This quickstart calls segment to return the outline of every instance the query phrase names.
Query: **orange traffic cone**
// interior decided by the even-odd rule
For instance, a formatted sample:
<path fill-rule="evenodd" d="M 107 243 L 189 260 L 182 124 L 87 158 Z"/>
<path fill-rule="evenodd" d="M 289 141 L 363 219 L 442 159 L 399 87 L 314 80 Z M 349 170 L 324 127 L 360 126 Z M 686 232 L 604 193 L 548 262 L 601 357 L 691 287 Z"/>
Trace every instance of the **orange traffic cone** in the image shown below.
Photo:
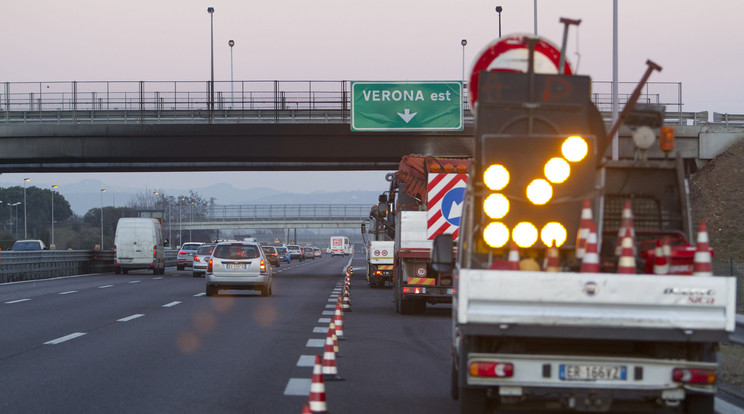
<path fill-rule="evenodd" d="M 624 207 L 622 211 L 621 220 L 621 224 L 618 232 L 618 236 L 615 253 L 619 257 L 622 253 L 622 240 L 625 236 L 625 228 L 630 229 L 633 248 L 633 253 L 635 256 L 635 234 L 632 208 L 630 200 L 626 200 Z"/>
<path fill-rule="evenodd" d="M 305 414 L 312 414 L 312 412 L 311 410 L 308 402 L 307 402 L 303 405 L 302 412 L 300 413 Z"/>
<path fill-rule="evenodd" d="M 320 355 L 316 355 L 315 363 L 314 365 L 310 392 L 308 401 L 310 409 L 312 413 L 326 413 L 327 411 L 325 391 L 324 381 L 322 371 L 322 359 Z"/>
<path fill-rule="evenodd" d="M 324 380 L 328 381 L 343 380 L 343 378 L 339 376 L 336 363 L 332 334 L 331 330 L 329 329 L 328 334 L 327 332 L 322 364 L 322 371 Z"/>
<path fill-rule="evenodd" d="M 559 250 L 555 245 L 555 241 L 551 241 L 551 245 L 547 252 L 547 265 L 545 271 L 550 272 L 560 272 L 561 268 L 560 267 L 560 254 Z"/>
<path fill-rule="evenodd" d="M 712 261 L 709 246 L 709 241 L 706 224 L 704 221 L 700 223 L 697 238 L 697 242 L 696 251 L 694 256 L 693 271 L 692 276 L 713 276 L 712 267 Z"/>
<path fill-rule="evenodd" d="M 622 239 L 621 244 L 621 254 L 618 263 L 618 273 L 623 274 L 636 274 L 636 265 L 635 256 L 633 252 L 633 240 L 631 236 L 631 232 L 629 228 L 625 228 L 625 235 Z"/>
<path fill-rule="evenodd" d="M 348 287 L 345 287 L 343 291 L 342 300 L 342 310 L 345 312 L 352 312 L 351 306 L 350 302 L 349 291 Z"/>
<path fill-rule="evenodd" d="M 343 323 L 343 314 L 341 302 L 341 297 L 339 297 L 334 314 L 334 322 L 336 335 L 339 340 L 344 340 Z"/>
<path fill-rule="evenodd" d="M 329 331 L 332 332 L 332 337 L 333 341 L 334 351 L 337 357 L 341 356 L 339 355 L 338 338 L 336 334 L 336 329 L 335 324 L 332 319 L 329 325 Z"/>
<path fill-rule="evenodd" d="M 588 199 L 584 199 L 581 214 L 581 220 L 577 235 L 577 242 L 575 255 L 577 259 L 582 259 L 585 253 L 587 240 L 590 229 L 590 223 L 593 219 L 591 205 L 591 201 Z"/>
<path fill-rule="evenodd" d="M 671 274 L 672 256 L 672 252 L 671 247 L 670 240 L 669 236 L 664 236 L 662 244 L 662 251 L 666 259 L 666 274 Z"/>
<path fill-rule="evenodd" d="M 657 239 L 655 248 L 654 253 L 654 258 L 653 273 L 661 275 L 668 274 L 669 267 L 667 261 L 661 242 Z"/>
<path fill-rule="evenodd" d="M 520 262 L 519 251 L 517 245 L 512 241 L 510 244 L 510 249 L 508 255 L 508 266 L 510 270 L 519 270 L 519 260 Z"/>
<path fill-rule="evenodd" d="M 586 247 L 580 270 L 583 273 L 599 273 L 600 271 L 596 226 L 593 221 L 590 220 L 589 225 L 589 232 L 587 238 Z"/>

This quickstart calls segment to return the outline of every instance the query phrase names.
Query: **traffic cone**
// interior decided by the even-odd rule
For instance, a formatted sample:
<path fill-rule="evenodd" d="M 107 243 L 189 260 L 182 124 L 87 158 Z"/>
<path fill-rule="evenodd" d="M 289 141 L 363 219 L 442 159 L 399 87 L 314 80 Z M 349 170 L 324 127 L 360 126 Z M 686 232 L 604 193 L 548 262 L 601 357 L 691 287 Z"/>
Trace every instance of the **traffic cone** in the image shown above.
<path fill-rule="evenodd" d="M 326 340 L 325 345 L 322 363 L 322 369 L 323 377 L 325 381 L 329 381 L 344 380 L 338 374 L 331 330 L 329 330 L 326 336 Z"/>
<path fill-rule="evenodd" d="M 663 275 L 668 274 L 668 270 L 669 268 L 666 257 L 664 253 L 663 248 L 660 241 L 657 238 L 656 242 L 656 246 L 654 250 L 654 259 L 653 272 L 654 274 Z"/>
<path fill-rule="evenodd" d="M 635 256 L 633 252 L 633 240 L 631 236 L 631 232 L 629 228 L 625 228 L 625 235 L 622 239 L 621 244 L 621 254 L 618 263 L 618 274 L 636 274 L 636 265 Z"/>
<path fill-rule="evenodd" d="M 343 312 L 341 302 L 340 296 L 334 313 L 334 322 L 336 335 L 339 340 L 344 340 L 343 323 Z"/>
<path fill-rule="evenodd" d="M 662 244 L 662 251 L 664 256 L 666 260 L 666 265 L 665 274 L 671 274 L 671 268 L 672 260 L 670 240 L 669 236 L 664 236 Z"/>
<path fill-rule="evenodd" d="M 335 324 L 332 319 L 329 325 L 329 331 L 332 332 L 332 337 L 333 341 L 334 351 L 337 357 L 341 356 L 339 355 L 338 338 L 336 334 L 336 329 Z"/>
<path fill-rule="evenodd" d="M 622 253 L 622 240 L 625 236 L 625 228 L 630 229 L 633 248 L 633 254 L 635 255 L 636 252 L 635 247 L 635 234 L 632 209 L 631 200 L 626 200 L 624 207 L 622 211 L 621 220 L 621 225 L 618 232 L 618 236 L 615 253 L 619 257 Z"/>
<path fill-rule="evenodd" d="M 709 241 L 706 224 L 704 221 L 700 223 L 697 238 L 697 242 L 696 251 L 694 256 L 693 271 L 692 276 L 713 276 L 711 255 L 709 247 Z"/>
<path fill-rule="evenodd" d="M 592 220 L 590 220 L 585 253 L 581 263 L 580 273 L 599 273 L 600 271 L 596 226 Z"/>
<path fill-rule="evenodd" d="M 316 355 L 313 371 L 310 392 L 308 401 L 309 407 L 312 413 L 326 413 L 327 411 L 324 381 L 322 371 L 322 359 L 320 355 Z"/>
<path fill-rule="evenodd" d="M 342 308 L 343 312 L 352 312 L 350 301 L 349 292 L 348 288 L 343 289 L 342 302 Z"/>
<path fill-rule="evenodd" d="M 519 251 L 517 245 L 512 241 L 510 244 L 510 249 L 508 255 L 508 266 L 510 270 L 519 270 L 519 260 L 520 262 Z"/>
<path fill-rule="evenodd" d="M 306 403 L 303 405 L 302 412 L 300 413 L 305 414 L 312 414 L 312 412 L 311 410 L 308 402 L 304 402 Z"/>
<path fill-rule="evenodd" d="M 584 199 L 581 214 L 581 219 L 579 228 L 577 235 L 576 251 L 575 253 L 576 259 L 582 259 L 585 253 L 587 240 L 590 229 L 590 223 L 592 222 L 593 218 L 590 199 Z"/>
<path fill-rule="evenodd" d="M 550 272 L 561 272 L 560 263 L 560 254 L 559 250 L 555 245 L 555 241 L 551 241 L 551 245 L 547 251 L 547 265 L 545 271 Z"/>

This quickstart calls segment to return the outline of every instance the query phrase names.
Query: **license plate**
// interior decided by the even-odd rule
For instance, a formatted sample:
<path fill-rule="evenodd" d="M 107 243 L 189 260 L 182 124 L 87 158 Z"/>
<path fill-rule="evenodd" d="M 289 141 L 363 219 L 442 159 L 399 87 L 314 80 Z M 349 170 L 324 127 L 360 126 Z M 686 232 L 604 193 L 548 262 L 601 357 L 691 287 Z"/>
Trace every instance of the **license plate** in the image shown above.
<path fill-rule="evenodd" d="M 593 381 L 616 380 L 627 380 L 627 366 L 595 365 L 571 365 L 561 364 L 559 367 L 559 377 L 561 380 L 576 381 Z"/>
<path fill-rule="evenodd" d="M 225 264 L 226 270 L 242 270 L 247 269 L 247 265 L 245 264 Z"/>

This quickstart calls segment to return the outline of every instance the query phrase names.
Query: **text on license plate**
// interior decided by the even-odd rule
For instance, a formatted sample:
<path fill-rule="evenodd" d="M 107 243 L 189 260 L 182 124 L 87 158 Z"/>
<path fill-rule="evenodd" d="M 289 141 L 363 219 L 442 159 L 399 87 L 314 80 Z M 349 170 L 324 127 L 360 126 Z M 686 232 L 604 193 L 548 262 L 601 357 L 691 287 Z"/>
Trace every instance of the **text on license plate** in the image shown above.
<path fill-rule="evenodd" d="M 225 266 L 226 270 L 240 270 L 247 269 L 247 265 L 245 264 L 226 264 Z"/>
<path fill-rule="evenodd" d="M 559 367 L 559 376 L 560 380 L 579 381 L 616 380 L 627 380 L 627 366 L 597 365 L 573 365 L 561 364 Z"/>

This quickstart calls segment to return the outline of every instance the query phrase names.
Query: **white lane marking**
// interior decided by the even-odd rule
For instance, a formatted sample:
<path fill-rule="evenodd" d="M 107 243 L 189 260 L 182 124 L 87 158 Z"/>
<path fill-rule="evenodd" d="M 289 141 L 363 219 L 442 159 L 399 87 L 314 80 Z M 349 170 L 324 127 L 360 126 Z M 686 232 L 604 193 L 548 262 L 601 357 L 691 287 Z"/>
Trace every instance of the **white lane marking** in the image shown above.
<path fill-rule="evenodd" d="M 136 314 L 123 318 L 116 320 L 119 322 L 125 322 L 133 320 L 141 317 L 145 315 L 143 314 Z"/>
<path fill-rule="evenodd" d="M 24 298 L 26 299 L 21 299 L 5 302 L 5 304 L 12 304 L 19 303 L 27 301 L 29 301 L 32 299 Z"/>
<path fill-rule="evenodd" d="M 50 345 L 48 344 L 54 345 L 83 336 L 86 333 L 77 332 L 43 343 L 46 345 Z"/>
<path fill-rule="evenodd" d="M 291 396 L 307 396 L 310 394 L 310 390 L 312 382 L 312 380 L 307 378 L 290 378 L 284 391 L 284 395 Z"/>
<path fill-rule="evenodd" d="M 162 277 L 157 277 L 153 278 L 153 280 L 159 280 L 164 278 Z"/>
<path fill-rule="evenodd" d="M 328 316 L 331 315 L 335 315 L 335 311 L 324 311 L 323 310 L 322 315 Z"/>
<path fill-rule="evenodd" d="M 103 286 L 98 286 L 99 289 L 109 288 L 115 286 L 113 285 L 101 285 Z"/>
<path fill-rule="evenodd" d="M 330 309 L 335 309 L 336 307 L 336 305 L 332 304 L 329 304 L 325 305 L 325 308 Z"/>
<path fill-rule="evenodd" d="M 328 302 L 336 302 L 338 299 L 338 297 L 334 298 L 330 298 L 329 297 Z"/>
<path fill-rule="evenodd" d="M 198 293 L 192 296 L 197 297 L 205 296 L 206 294 L 205 292 L 201 292 L 199 293 Z"/>
<path fill-rule="evenodd" d="M 57 293 L 60 295 L 64 295 L 76 293 L 79 291 L 74 290 L 72 291 L 68 291 Z"/>
<path fill-rule="evenodd" d="M 315 355 L 301 355 L 296 365 L 296 366 L 301 367 L 314 367 L 315 359 Z"/>
<path fill-rule="evenodd" d="M 306 347 L 321 348 L 325 347 L 325 343 L 327 341 L 324 339 L 308 339 L 307 344 L 306 342 Z"/>
<path fill-rule="evenodd" d="M 331 318 L 319 318 L 318 321 L 318 323 L 329 323 L 331 322 Z"/>
<path fill-rule="evenodd" d="M 140 280 L 135 280 L 133 281 L 127 282 L 131 284 L 137 283 L 140 283 Z"/>
<path fill-rule="evenodd" d="M 313 333 L 320 333 L 327 334 L 329 329 L 329 327 L 314 327 L 313 329 Z"/>
<path fill-rule="evenodd" d="M 180 301 L 175 301 L 171 302 L 162 306 L 163 307 L 172 307 L 177 305 L 181 303 Z"/>

